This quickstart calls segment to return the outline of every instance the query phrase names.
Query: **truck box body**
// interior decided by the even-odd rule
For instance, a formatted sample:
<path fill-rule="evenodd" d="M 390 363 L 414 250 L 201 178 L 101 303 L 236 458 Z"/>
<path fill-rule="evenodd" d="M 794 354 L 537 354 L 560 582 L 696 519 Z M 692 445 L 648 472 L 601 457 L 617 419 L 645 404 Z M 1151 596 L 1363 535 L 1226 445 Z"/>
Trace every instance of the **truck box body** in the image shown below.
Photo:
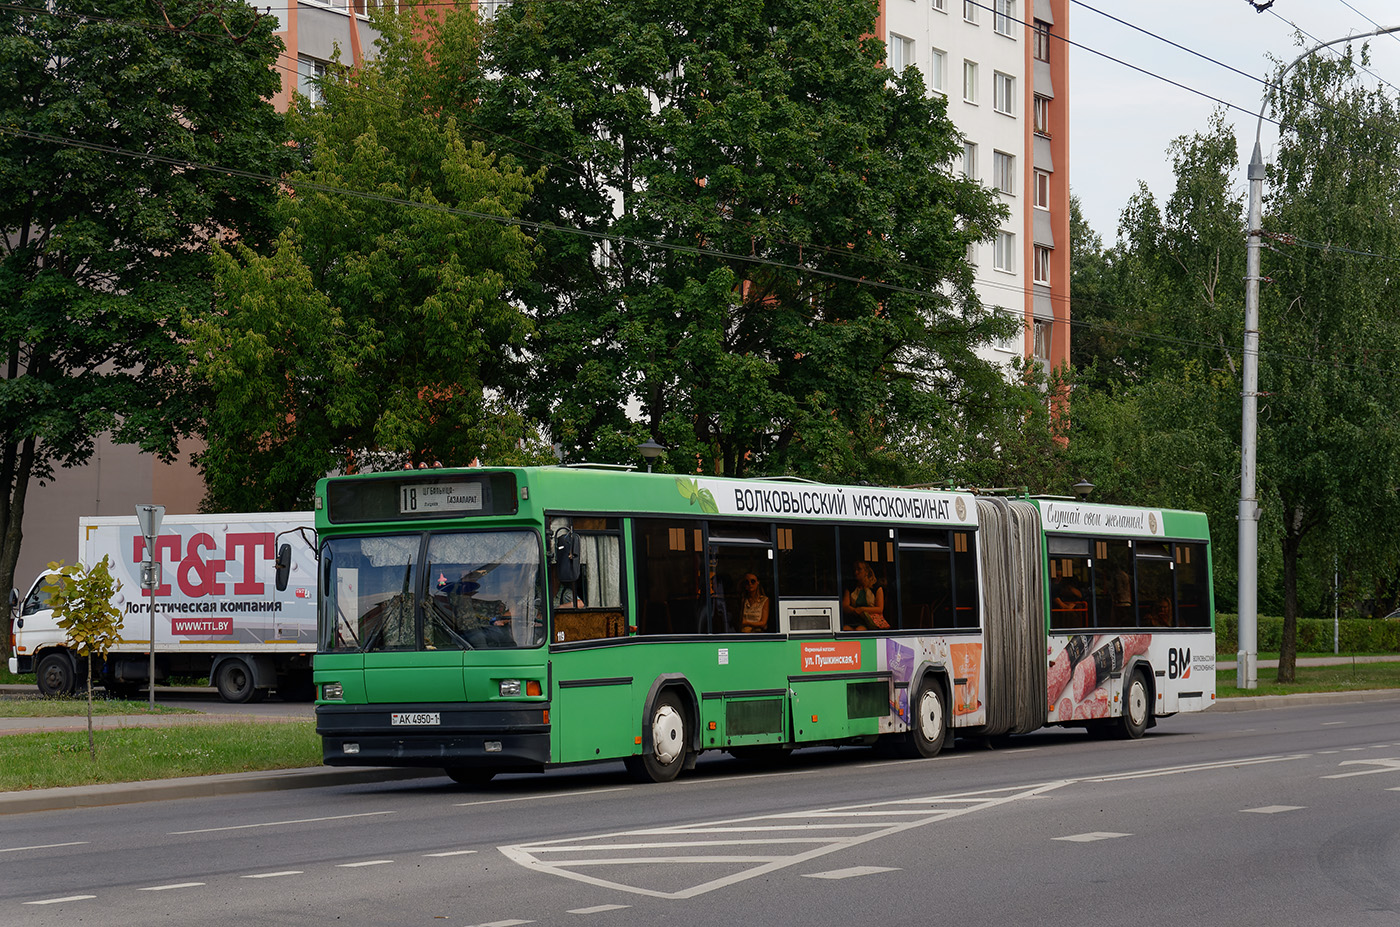
<path fill-rule="evenodd" d="M 79 519 L 77 561 L 91 567 L 107 555 L 115 579 L 121 584 L 112 601 L 122 614 L 121 640 L 92 675 L 113 691 L 143 687 L 148 675 L 151 605 L 154 601 L 157 681 L 167 676 L 209 676 L 224 697 L 238 702 L 259 698 L 272 688 L 304 695 L 309 687 L 311 658 L 316 648 L 316 551 L 295 530 L 305 528 L 305 538 L 314 537 L 314 520 L 310 512 L 165 516 L 156 539 L 155 558 L 161 565 L 160 583 L 152 594 L 141 588 L 141 564 L 146 558 L 146 544 L 135 517 L 87 517 Z M 87 671 L 56 623 L 42 593 L 45 574 L 34 580 L 15 620 L 11 672 L 37 672 L 40 692 L 57 695 L 82 683 Z M 278 591 L 274 580 L 276 549 L 285 542 L 292 551 L 290 578 L 285 591 Z"/>

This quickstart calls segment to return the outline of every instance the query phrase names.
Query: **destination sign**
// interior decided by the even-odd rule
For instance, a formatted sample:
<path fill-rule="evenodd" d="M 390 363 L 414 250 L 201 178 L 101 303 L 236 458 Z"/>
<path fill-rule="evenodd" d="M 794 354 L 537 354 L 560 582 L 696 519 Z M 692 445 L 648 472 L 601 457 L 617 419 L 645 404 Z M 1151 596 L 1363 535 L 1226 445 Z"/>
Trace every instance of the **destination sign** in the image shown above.
<path fill-rule="evenodd" d="M 437 482 L 417 484 L 405 484 L 399 487 L 399 512 L 403 515 L 414 515 L 452 513 L 469 513 L 480 512 L 483 508 L 482 482 L 478 481 L 454 483 Z"/>

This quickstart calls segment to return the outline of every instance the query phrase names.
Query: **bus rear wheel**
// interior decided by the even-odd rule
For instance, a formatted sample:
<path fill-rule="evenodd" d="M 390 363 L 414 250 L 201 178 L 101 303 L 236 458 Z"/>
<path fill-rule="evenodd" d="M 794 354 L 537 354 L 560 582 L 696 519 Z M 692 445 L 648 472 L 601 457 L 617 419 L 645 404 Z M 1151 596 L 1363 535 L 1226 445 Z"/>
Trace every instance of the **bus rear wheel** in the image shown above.
<path fill-rule="evenodd" d="M 1146 679 L 1141 671 L 1136 671 L 1132 676 L 1124 692 L 1122 712 L 1117 733 L 1124 739 L 1137 739 L 1142 737 L 1150 723 L 1151 715 L 1151 701 Z"/>
<path fill-rule="evenodd" d="M 911 705 L 912 713 L 910 730 L 900 752 L 908 758 L 933 758 L 941 752 L 947 737 L 947 721 L 943 689 L 936 680 L 926 679 L 921 682 Z"/>
<path fill-rule="evenodd" d="M 627 757 L 626 766 L 635 778 L 661 783 L 674 780 L 685 765 L 690 737 L 689 724 L 684 710 L 676 697 L 668 692 L 660 695 L 655 702 L 649 720 L 650 746 L 640 757 Z"/>

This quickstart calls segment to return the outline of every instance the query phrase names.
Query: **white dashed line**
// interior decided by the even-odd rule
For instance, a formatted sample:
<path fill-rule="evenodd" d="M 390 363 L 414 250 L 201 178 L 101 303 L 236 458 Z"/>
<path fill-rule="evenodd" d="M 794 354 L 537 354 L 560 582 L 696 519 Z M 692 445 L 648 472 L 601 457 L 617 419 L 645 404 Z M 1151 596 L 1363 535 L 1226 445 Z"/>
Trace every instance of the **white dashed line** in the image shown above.
<path fill-rule="evenodd" d="M 544 795 L 525 796 L 513 798 L 486 800 L 460 803 L 456 803 L 456 807 L 467 807 L 548 799 L 560 797 L 554 794 L 542 794 Z M 571 796 L 587 795 L 630 790 L 631 787 L 624 786 L 613 788 L 588 790 L 566 793 Z M 532 923 L 528 921 L 511 923 Z"/>
<path fill-rule="evenodd" d="M 1291 806 L 1273 805 L 1247 809 L 1242 809 L 1240 813 L 1272 814 L 1291 811 L 1304 810 L 1303 806 Z"/>
<path fill-rule="evenodd" d="M 178 883 L 141 888 L 140 891 L 164 891 L 203 886 L 207 883 L 201 882 L 187 882 L 183 883 Z"/>
<path fill-rule="evenodd" d="M 6 848 L 0 849 L 0 853 L 16 852 L 84 845 L 89 841 L 74 841 L 76 842 L 59 843 L 53 844 Z"/>
<path fill-rule="evenodd" d="M 473 927 L 519 927 L 519 925 L 524 925 L 534 923 L 532 920 L 527 920 L 512 919 L 484 923 L 477 925 Z"/>
<path fill-rule="evenodd" d="M 395 862 L 390 859 L 378 859 L 342 864 L 337 864 L 337 868 L 356 868 L 389 864 Z"/>
<path fill-rule="evenodd" d="M 1346 761 L 1339 764 L 1340 766 L 1363 767 L 1370 767 L 1361 770 L 1324 776 L 1323 779 L 1336 779 L 1375 774 L 1379 773 L 1400 771 L 1400 759 L 1392 758 L 1381 759 Z"/>
<path fill-rule="evenodd" d="M 426 857 L 450 857 L 464 855 L 475 854 L 479 851 L 473 850 L 458 850 L 456 851 L 451 851 L 422 854 Z"/>
<path fill-rule="evenodd" d="M 188 835 L 244 829 L 300 824 L 374 816 L 394 814 L 394 811 L 371 812 L 322 817 L 228 826 L 176 832 L 171 832 L 167 835 Z"/>
<path fill-rule="evenodd" d="M 27 905 L 41 905 L 58 904 L 67 902 L 87 900 L 96 898 L 96 895 L 76 895 L 64 897 L 33 901 L 23 903 Z"/>
<path fill-rule="evenodd" d="M 806 878 L 838 880 L 886 872 L 901 871 L 897 868 L 869 866 L 860 866 L 818 873 L 804 874 Z"/>
<path fill-rule="evenodd" d="M 567 911 L 567 913 L 581 915 L 604 913 L 624 909 L 631 906 L 616 904 L 604 904 L 586 908 L 574 909 Z"/>
<path fill-rule="evenodd" d="M 303 874 L 302 870 L 290 870 L 256 874 L 245 875 L 240 878 L 248 879 L 259 879 L 283 877 Z"/>
<path fill-rule="evenodd" d="M 1054 840 L 1070 842 L 1079 842 L 1084 843 L 1132 836 L 1132 834 L 1112 832 L 1089 832 L 1080 834 L 1053 838 Z"/>

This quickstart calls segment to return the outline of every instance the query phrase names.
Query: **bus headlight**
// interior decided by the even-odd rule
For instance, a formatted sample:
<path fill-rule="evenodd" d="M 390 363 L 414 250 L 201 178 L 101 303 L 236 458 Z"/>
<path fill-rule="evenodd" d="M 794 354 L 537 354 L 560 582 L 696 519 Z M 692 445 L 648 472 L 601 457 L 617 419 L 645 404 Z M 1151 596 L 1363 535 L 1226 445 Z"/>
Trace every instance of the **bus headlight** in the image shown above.
<path fill-rule="evenodd" d="M 522 685 L 520 680 L 502 680 L 500 683 L 499 692 L 501 697 L 520 697 L 522 690 Z"/>
<path fill-rule="evenodd" d="M 322 685 L 322 700 L 329 701 L 334 701 L 343 700 L 343 689 L 341 684 L 336 681 L 331 683 L 326 683 Z"/>

